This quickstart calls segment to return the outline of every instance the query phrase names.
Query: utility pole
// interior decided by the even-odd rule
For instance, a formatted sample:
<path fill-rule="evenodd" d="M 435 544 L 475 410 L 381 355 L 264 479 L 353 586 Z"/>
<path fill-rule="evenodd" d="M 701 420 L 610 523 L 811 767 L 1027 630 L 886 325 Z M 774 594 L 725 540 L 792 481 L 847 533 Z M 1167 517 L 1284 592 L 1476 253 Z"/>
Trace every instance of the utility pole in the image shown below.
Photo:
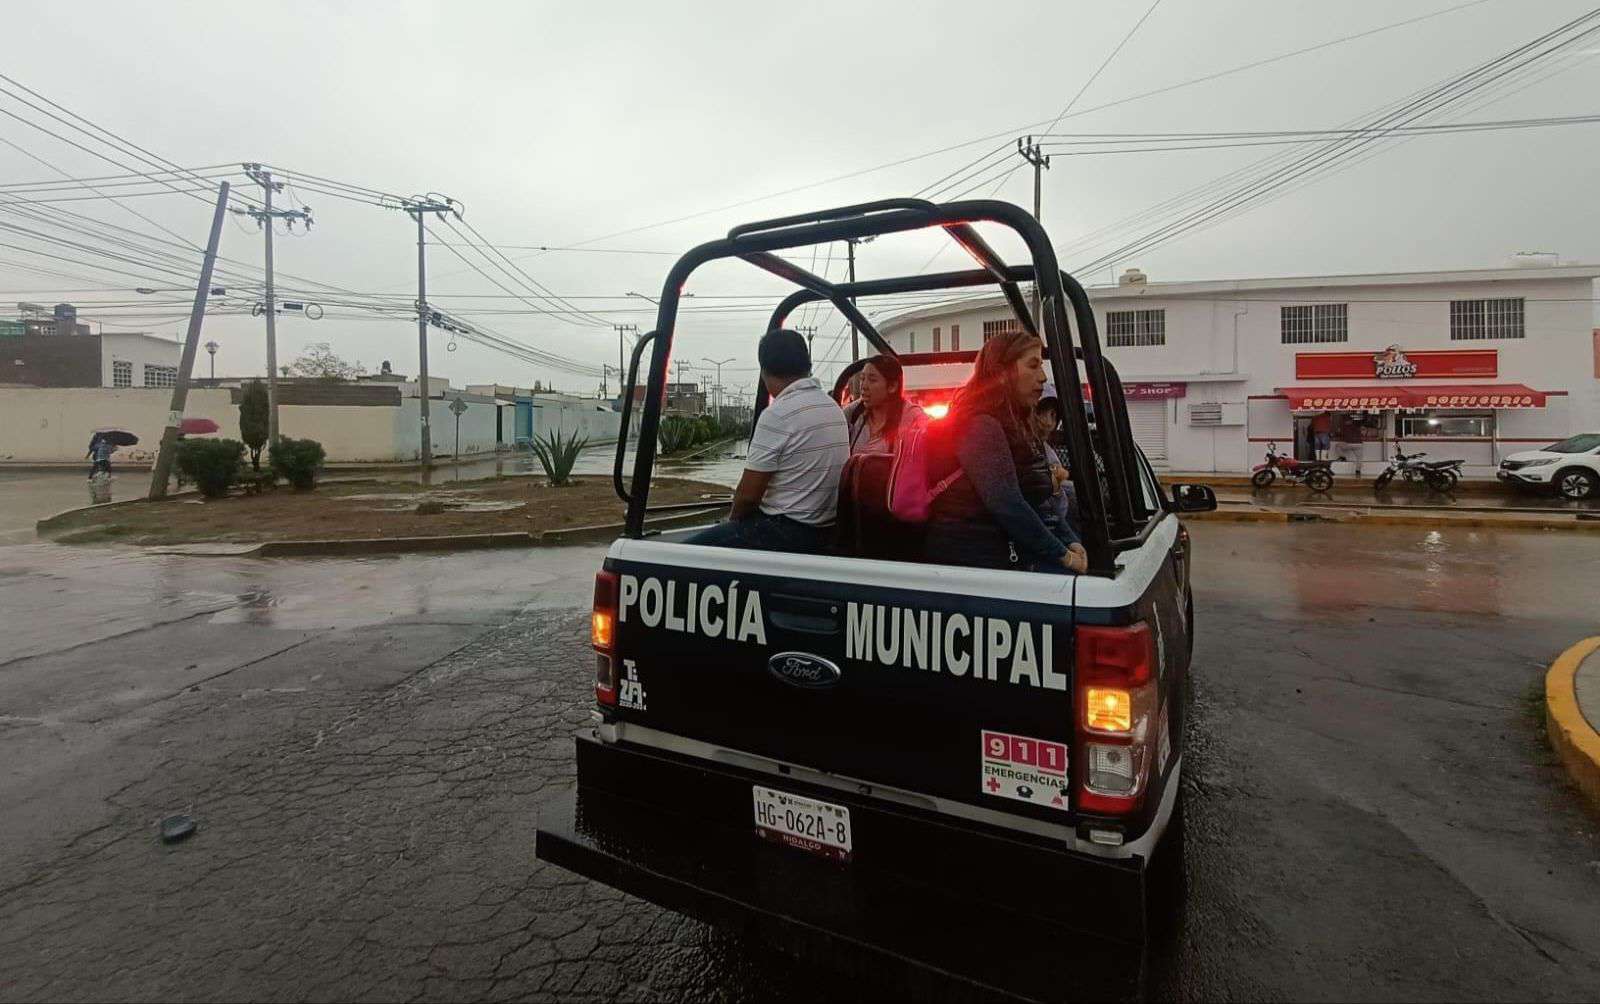
<path fill-rule="evenodd" d="M 1017 141 L 1018 153 L 1034 168 L 1034 190 L 1033 213 L 1036 221 L 1041 221 L 1041 187 L 1042 171 L 1050 167 L 1050 157 L 1044 154 L 1032 135 L 1024 139 L 1019 137 Z M 1042 326 L 1039 278 L 1036 274 L 1033 289 L 1033 313 L 1036 327 Z"/>
<path fill-rule="evenodd" d="M 429 384 L 427 336 L 431 315 L 426 296 L 425 229 L 425 216 L 430 213 L 440 217 L 447 213 L 455 215 L 459 219 L 462 215 L 459 205 L 451 198 L 431 193 L 402 200 L 394 208 L 399 208 L 415 219 L 417 226 L 418 293 L 417 300 L 419 351 L 419 411 L 420 463 L 425 471 L 431 467 L 432 457 L 431 430 L 429 408 Z"/>
<path fill-rule="evenodd" d="M 806 338 L 808 349 L 808 357 L 812 356 L 812 347 L 816 330 L 816 326 L 802 326 L 794 329 Z"/>
<path fill-rule="evenodd" d="M 638 330 L 637 325 L 629 324 L 616 324 L 612 327 L 617 331 L 619 339 L 619 363 L 618 367 L 619 377 L 619 390 L 625 390 L 622 385 L 626 377 L 626 368 L 624 359 L 625 351 L 625 338 L 629 333 L 637 336 Z"/>
<path fill-rule="evenodd" d="M 721 367 L 734 361 L 736 357 L 732 357 L 719 361 L 703 357 L 703 361 L 716 368 L 716 383 L 714 389 L 715 411 L 716 419 L 720 424 L 721 416 L 721 393 L 722 389 L 721 372 Z"/>
<path fill-rule="evenodd" d="M 874 237 L 847 238 L 848 282 L 853 285 L 856 280 L 856 269 L 855 248 L 858 243 L 865 243 L 871 241 Z M 852 362 L 860 359 L 858 331 L 853 319 L 850 323 L 852 355 Z M 850 296 L 851 304 L 856 304 L 856 297 Z"/>
<path fill-rule="evenodd" d="M 263 188 L 263 208 L 248 207 L 234 212 L 254 218 L 265 234 L 265 279 L 264 312 L 266 320 L 269 415 L 269 444 L 275 448 L 279 438 L 279 425 L 275 326 L 276 310 L 274 295 L 274 278 L 273 223 L 275 219 L 283 219 L 291 231 L 295 220 L 304 221 L 308 232 L 313 223 L 310 207 L 303 207 L 298 210 L 273 210 L 272 205 L 273 193 L 283 189 L 283 183 L 272 179 L 270 173 L 257 163 L 247 163 L 242 165 L 245 174 Z"/>
<path fill-rule="evenodd" d="M 230 189 L 229 182 L 223 181 L 220 185 L 217 201 L 178 369 L 169 406 L 169 412 L 154 466 L 148 497 L 152 499 L 165 497 L 175 458 L 176 447 L 206 305 Z"/>

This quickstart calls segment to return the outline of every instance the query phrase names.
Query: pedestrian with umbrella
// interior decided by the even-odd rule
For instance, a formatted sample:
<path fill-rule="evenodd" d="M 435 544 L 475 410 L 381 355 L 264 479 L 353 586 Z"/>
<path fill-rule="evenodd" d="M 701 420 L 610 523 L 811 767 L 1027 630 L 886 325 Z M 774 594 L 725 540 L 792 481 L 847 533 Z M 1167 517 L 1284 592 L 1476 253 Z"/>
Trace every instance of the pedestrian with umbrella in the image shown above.
<path fill-rule="evenodd" d="M 94 458 L 89 479 L 93 480 L 98 474 L 103 472 L 109 477 L 111 473 L 110 457 L 118 447 L 135 445 L 140 441 L 136 435 L 120 429 L 101 429 L 94 432 L 90 441 L 87 455 Z"/>

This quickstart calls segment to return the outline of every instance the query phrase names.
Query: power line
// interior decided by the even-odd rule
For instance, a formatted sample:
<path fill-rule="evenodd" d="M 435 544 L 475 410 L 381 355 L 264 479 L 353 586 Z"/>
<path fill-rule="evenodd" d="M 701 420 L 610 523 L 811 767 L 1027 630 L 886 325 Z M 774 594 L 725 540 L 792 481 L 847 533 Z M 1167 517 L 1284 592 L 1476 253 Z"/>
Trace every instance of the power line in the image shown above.
<path fill-rule="evenodd" d="M 979 144 L 1004 139 L 1007 147 L 1017 135 L 1046 125 L 1052 130 L 1066 114 L 1051 120 L 1040 120 L 1016 125 L 1009 128 L 932 150 L 710 209 L 614 232 L 577 242 L 572 246 L 581 246 L 704 217 L 886 170 Z M 1219 71 L 1132 95 L 1077 111 L 1071 117 L 1082 116 L 1236 74 L 1447 15 L 1490 2 L 1490 0 L 1468 0 L 1443 9 L 1394 22 Z"/>
<path fill-rule="evenodd" d="M 1502 78 L 1511 71 L 1501 65 L 1521 58 L 1523 67 L 1577 43 L 1600 31 L 1600 27 L 1590 27 L 1557 42 L 1547 50 L 1533 51 L 1547 42 L 1600 15 L 1598 8 L 1453 78 L 1369 124 L 1360 136 L 1336 139 L 1257 180 L 1242 185 L 1199 208 L 1075 269 L 1087 272 L 1153 247 L 1257 200 L 1285 184 L 1312 171 L 1324 172 L 1329 166 L 1385 136 L 1385 130 L 1410 123 L 1423 116 L 1433 113 Z"/>

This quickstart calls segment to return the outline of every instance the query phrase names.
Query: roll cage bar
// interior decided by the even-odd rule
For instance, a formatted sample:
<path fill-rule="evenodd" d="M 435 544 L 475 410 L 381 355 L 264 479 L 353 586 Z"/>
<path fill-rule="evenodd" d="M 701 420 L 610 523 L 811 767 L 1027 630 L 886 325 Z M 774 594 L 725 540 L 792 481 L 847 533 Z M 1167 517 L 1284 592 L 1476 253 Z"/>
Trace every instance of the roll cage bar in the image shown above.
<path fill-rule="evenodd" d="M 725 237 L 693 247 L 676 262 L 663 283 L 655 327 L 637 341 L 630 360 L 613 475 L 615 491 L 628 506 L 625 535 L 634 539 L 644 535 L 644 520 L 649 509 L 648 498 L 681 291 L 696 268 L 715 259 L 740 258 L 800 287 L 774 310 L 767 330 L 779 326 L 799 305 L 825 300 L 850 320 L 881 354 L 897 354 L 855 304 L 852 298 L 997 284 L 1023 329 L 1040 337 L 1065 411 L 1066 447 L 1082 520 L 1084 542 L 1092 574 L 1115 575 L 1115 553 L 1139 541 L 1153 511 L 1146 507 L 1120 379 L 1102 353 L 1093 310 L 1080 283 L 1060 269 L 1048 236 L 1032 216 L 1013 204 L 992 199 L 939 203 L 901 198 L 828 209 L 736 226 Z M 840 283 L 831 282 L 773 253 L 782 250 L 841 240 L 905 232 L 929 227 L 942 227 L 981 266 L 975 270 Z M 1008 266 L 972 226 L 975 221 L 1006 225 L 1024 241 L 1033 264 Z M 646 346 L 653 346 L 631 482 L 624 484 L 623 465 L 640 360 Z M 1042 324 L 1036 324 L 1018 285 L 1038 278 Z M 1082 394 L 1085 381 L 1099 410 L 1091 430 Z M 757 387 L 756 414 L 766 406 L 764 386 Z"/>

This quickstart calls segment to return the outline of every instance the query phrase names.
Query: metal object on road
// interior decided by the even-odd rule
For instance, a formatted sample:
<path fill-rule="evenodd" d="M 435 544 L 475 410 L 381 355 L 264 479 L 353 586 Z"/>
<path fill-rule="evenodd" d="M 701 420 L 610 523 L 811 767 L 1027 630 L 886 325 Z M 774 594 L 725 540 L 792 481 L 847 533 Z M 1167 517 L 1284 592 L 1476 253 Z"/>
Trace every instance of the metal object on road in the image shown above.
<path fill-rule="evenodd" d="M 197 822 L 190 816 L 183 814 L 177 814 L 163 818 L 159 824 L 160 840 L 166 844 L 172 844 L 187 839 L 197 831 Z"/>

